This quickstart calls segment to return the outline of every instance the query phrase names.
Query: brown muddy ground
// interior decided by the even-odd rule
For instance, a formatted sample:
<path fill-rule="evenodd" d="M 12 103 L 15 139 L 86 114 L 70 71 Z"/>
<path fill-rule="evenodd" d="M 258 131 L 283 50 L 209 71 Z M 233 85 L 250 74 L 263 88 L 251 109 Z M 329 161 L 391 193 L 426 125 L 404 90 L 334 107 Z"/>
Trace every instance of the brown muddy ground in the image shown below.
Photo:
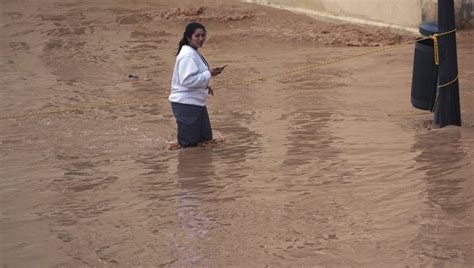
<path fill-rule="evenodd" d="M 86 111 L 1 120 L 0 149 L 1 164 L 0 265 L 4 267 L 155 267 L 163 265 L 173 267 L 205 266 L 218 267 L 308 266 L 325 267 L 473 267 L 473 211 L 474 78 L 473 57 L 474 37 L 472 31 L 458 32 L 458 41 L 463 127 L 433 128 L 431 115 L 407 116 L 416 113 L 409 102 L 413 53 L 412 45 L 307 71 L 241 86 L 217 89 L 208 106 L 218 143 L 211 146 L 175 151 L 165 149 L 175 139 L 176 128 L 167 98 L 176 45 L 186 23 L 192 20 L 200 20 L 208 27 L 209 39 L 202 51 L 212 65 L 230 64 L 223 75 L 211 81 L 214 86 L 262 75 L 276 73 L 367 51 L 374 47 L 399 43 L 413 38 L 374 28 L 322 23 L 306 16 L 260 6 L 229 1 L 27 1 L 1 0 L 1 115 L 6 116 L 143 99 L 149 101 Z M 139 81 L 127 81 L 128 74 L 139 75 Z"/>

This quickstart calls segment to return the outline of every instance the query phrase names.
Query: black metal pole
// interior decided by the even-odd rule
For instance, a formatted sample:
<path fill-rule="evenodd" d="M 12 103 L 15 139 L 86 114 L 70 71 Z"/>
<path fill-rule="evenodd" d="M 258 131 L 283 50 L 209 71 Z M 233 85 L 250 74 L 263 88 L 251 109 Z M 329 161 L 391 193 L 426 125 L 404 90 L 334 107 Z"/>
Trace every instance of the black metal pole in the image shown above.
<path fill-rule="evenodd" d="M 434 123 L 442 127 L 449 125 L 461 125 L 460 103 L 459 90 L 459 83 L 457 79 L 458 75 L 457 55 L 456 46 L 456 32 L 440 36 L 439 37 L 439 72 L 438 76 L 437 103 L 434 113 Z M 438 0 L 438 22 L 439 34 L 444 33 L 455 29 L 454 2 L 453 0 Z"/>

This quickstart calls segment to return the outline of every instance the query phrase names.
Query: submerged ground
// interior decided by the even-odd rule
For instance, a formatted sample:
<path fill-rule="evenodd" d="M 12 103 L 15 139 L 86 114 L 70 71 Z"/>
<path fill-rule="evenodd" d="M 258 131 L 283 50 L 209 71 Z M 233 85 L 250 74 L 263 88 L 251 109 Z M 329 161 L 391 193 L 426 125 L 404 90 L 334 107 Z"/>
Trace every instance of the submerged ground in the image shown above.
<path fill-rule="evenodd" d="M 474 136 L 473 91 L 473 31 L 457 32 L 463 127 L 433 128 L 431 115 L 418 115 L 409 103 L 414 49 L 411 45 L 307 71 L 240 86 L 218 88 L 207 106 L 218 142 L 211 146 L 175 151 L 166 150 L 175 139 L 176 127 L 167 98 L 176 47 L 185 26 L 190 20 L 199 20 L 207 26 L 209 38 L 202 51 L 212 66 L 230 64 L 224 73 L 211 82 L 214 86 L 327 61 L 414 39 L 381 29 L 324 23 L 300 14 L 255 5 L 229 1 L 103 1 L 17 1 L 1 0 L 1 116 L 6 116 L 141 100 L 136 103 L 84 111 L 0 120 L 0 169 L 0 265 L 6 267 L 157 266 L 186 267 L 190 266 L 241 267 L 282 266 L 363 267 L 469 267 L 473 265 L 473 153 Z M 136 82 L 128 79 L 130 74 L 140 77 Z"/>

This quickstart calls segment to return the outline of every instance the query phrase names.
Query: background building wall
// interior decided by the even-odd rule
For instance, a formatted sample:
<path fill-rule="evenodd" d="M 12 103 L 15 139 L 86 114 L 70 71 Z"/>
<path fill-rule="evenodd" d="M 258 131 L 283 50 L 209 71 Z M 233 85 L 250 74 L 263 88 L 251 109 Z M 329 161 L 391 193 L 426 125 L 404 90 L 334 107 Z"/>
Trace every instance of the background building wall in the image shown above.
<path fill-rule="evenodd" d="M 457 28 L 461 29 L 470 28 L 474 28 L 474 23 L 473 0 L 455 0 L 455 10 L 456 22 Z M 438 4 L 437 6 L 438 0 L 422 0 L 422 21 L 436 21 L 437 17 L 437 10 Z"/>
<path fill-rule="evenodd" d="M 280 7 L 287 8 L 310 13 L 324 17 L 340 18 L 341 19 L 363 23 L 394 27 L 413 31 L 417 31 L 419 24 L 423 21 L 436 21 L 437 17 L 437 4 L 438 0 L 340 0 L 250 0 L 247 2 L 252 2 Z M 474 28 L 473 0 L 454 0 L 455 4 L 457 29 Z"/>

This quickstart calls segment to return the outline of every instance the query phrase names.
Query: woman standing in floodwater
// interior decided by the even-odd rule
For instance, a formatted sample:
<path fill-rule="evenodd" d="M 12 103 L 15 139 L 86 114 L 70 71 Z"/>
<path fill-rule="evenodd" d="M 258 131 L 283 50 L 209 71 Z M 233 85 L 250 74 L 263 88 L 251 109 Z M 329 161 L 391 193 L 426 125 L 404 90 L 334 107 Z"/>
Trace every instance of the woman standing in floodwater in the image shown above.
<path fill-rule="evenodd" d="M 206 39 L 206 29 L 201 23 L 193 22 L 187 25 L 184 33 L 179 45 L 171 85 L 171 93 L 169 97 L 178 128 L 178 144 L 182 147 L 188 147 L 195 146 L 199 143 L 212 140 L 212 130 L 206 106 L 207 98 L 209 94 L 213 95 L 213 90 L 207 85 L 212 76 L 219 75 L 225 67 L 210 68 L 206 60 L 197 50 L 203 46 Z"/>

